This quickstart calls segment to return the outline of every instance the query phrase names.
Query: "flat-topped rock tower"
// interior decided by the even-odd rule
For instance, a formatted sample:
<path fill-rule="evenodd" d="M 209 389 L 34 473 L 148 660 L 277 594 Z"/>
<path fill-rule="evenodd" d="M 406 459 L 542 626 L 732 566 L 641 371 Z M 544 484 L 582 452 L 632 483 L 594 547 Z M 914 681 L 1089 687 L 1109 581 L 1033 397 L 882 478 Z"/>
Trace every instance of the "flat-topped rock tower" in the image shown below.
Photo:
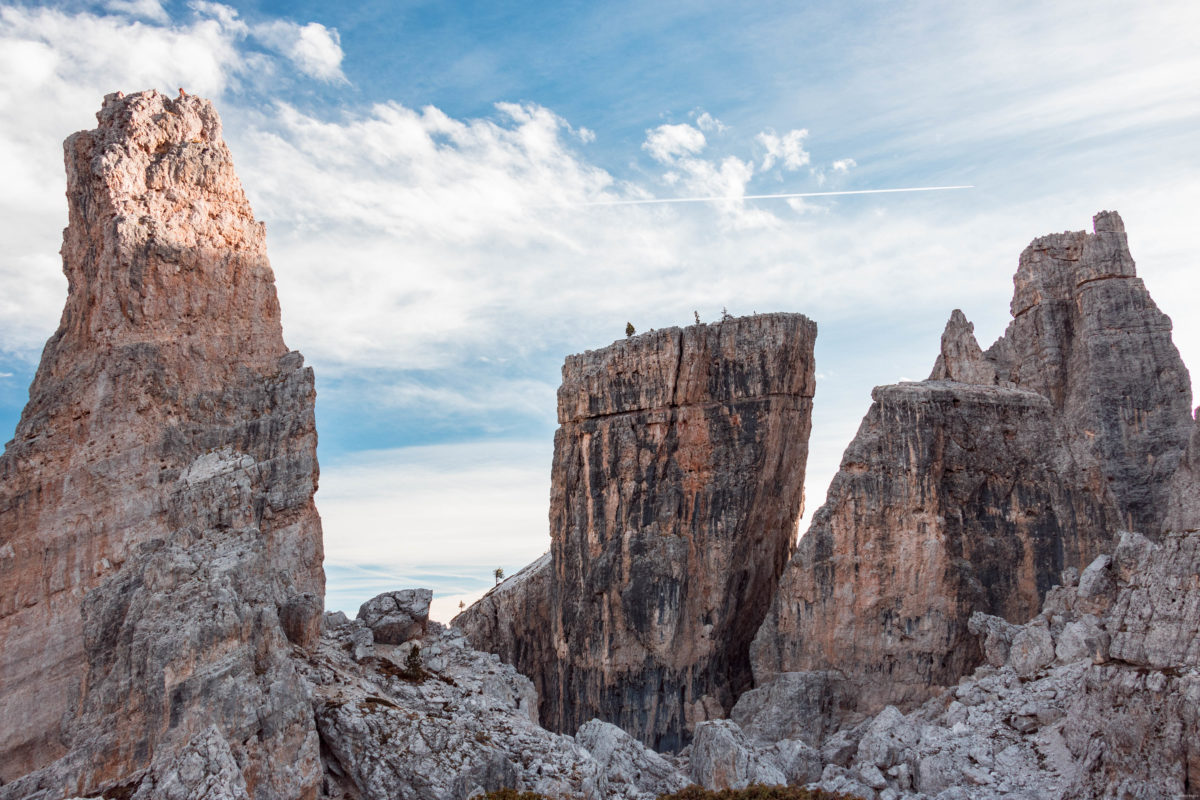
<path fill-rule="evenodd" d="M 559 421 L 552 472 L 550 555 L 493 592 L 455 620 L 479 647 L 496 651 L 533 679 L 539 692 L 542 725 L 569 733 L 593 717 L 613 722 L 660 750 L 682 747 L 696 721 L 725 716 L 739 692 L 750 685 L 748 647 L 793 546 L 802 502 L 814 386 L 812 350 L 817 326 L 798 314 L 768 314 L 645 334 L 566 359 L 558 401 Z"/>

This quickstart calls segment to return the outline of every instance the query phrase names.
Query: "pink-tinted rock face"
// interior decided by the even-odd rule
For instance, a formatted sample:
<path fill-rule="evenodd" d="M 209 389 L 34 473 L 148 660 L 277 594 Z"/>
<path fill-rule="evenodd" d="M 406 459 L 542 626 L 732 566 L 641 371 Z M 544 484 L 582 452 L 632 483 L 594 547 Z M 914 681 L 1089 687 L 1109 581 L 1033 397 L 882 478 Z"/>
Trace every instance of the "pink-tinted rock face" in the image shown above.
<path fill-rule="evenodd" d="M 223 740 L 252 798 L 313 796 L 319 779 L 318 747 L 305 687 L 291 666 L 290 648 L 314 646 L 323 595 L 321 527 L 312 499 L 316 481 L 313 373 L 283 343 L 273 276 L 266 255 L 263 225 L 254 219 L 236 176 L 215 109 L 202 98 L 146 93 L 106 97 L 96 130 L 75 134 L 65 142 L 70 216 L 61 254 L 70 289 L 59 329 L 48 342 L 16 435 L 0 460 L 0 714 L 0 778 L 5 799 L 36 790 L 88 794 L 118 785 L 142 798 L 155 790 L 140 780 L 153 762 L 155 781 L 170 781 L 172 756 L 189 748 L 213 753 L 213 735 Z"/>
<path fill-rule="evenodd" d="M 543 725 L 569 733 L 594 717 L 613 722 L 655 748 L 674 749 L 685 743 L 695 722 L 727 713 L 738 693 L 750 684 L 748 647 L 792 547 L 801 506 L 813 390 L 814 324 L 798 314 L 772 314 L 646 334 L 566 359 L 560 391 L 550 511 L 552 543 L 549 563 L 523 574 L 519 591 L 495 591 L 456 621 L 479 647 L 501 653 L 536 682 Z"/>
<path fill-rule="evenodd" d="M 1021 254 L 1011 308 L 1014 318 L 1003 337 L 984 352 L 962 312 L 951 315 L 930 381 L 876 389 L 872 405 L 820 509 L 781 580 L 779 593 L 754 643 L 753 658 L 759 682 L 792 670 L 842 673 L 861 711 L 875 712 L 887 704 L 912 705 L 973 669 L 983 659 L 979 643 L 967 628 L 970 615 L 977 610 L 1019 623 L 1031 618 L 1064 567 L 1081 568 L 1110 546 L 1119 527 L 1129 526 L 1157 538 L 1166 523 L 1187 527 L 1191 461 L 1184 452 L 1191 432 L 1189 377 L 1170 338 L 1171 321 L 1157 309 L 1135 271 L 1120 218 L 1111 211 L 1095 216 L 1095 233 L 1065 233 L 1038 238 Z"/>

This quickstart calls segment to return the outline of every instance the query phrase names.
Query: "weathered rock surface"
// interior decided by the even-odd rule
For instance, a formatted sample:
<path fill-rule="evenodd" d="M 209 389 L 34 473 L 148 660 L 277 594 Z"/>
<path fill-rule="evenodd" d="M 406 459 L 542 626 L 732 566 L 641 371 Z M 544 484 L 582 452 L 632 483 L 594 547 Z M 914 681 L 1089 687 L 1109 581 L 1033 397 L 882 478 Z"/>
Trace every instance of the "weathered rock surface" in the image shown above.
<path fill-rule="evenodd" d="M 319 751 L 308 689 L 296 672 L 292 653 L 315 644 L 324 589 L 320 522 L 312 501 L 316 480 L 313 374 L 283 343 L 273 277 L 266 255 L 263 226 L 254 219 L 234 173 L 217 114 L 206 100 L 149 93 L 106 97 L 96 130 L 76 134 L 65 142 L 70 216 L 61 254 L 70 289 L 59 328 L 47 344 L 17 431 L 0 461 L 0 754 L 0 798 L 75 794 L 146 797 L 312 797 L 320 782 Z"/>
<path fill-rule="evenodd" d="M 1095 230 L 1037 238 L 1020 257 L 1011 309 L 1014 318 L 1004 336 L 985 353 L 961 311 L 952 313 L 930 381 L 875 389 L 873 404 L 784 576 L 777 598 L 754 643 L 752 656 L 759 684 L 782 672 L 842 670 L 857 693 L 859 711 L 875 712 L 889 703 L 909 708 L 980 664 L 985 655 L 968 628 L 972 612 L 984 612 L 1018 624 L 1031 618 L 1063 568 L 1081 569 L 1111 545 L 1112 532 L 1125 525 L 1158 537 L 1169 516 L 1175 528 L 1185 528 L 1196 507 L 1185 447 L 1190 433 L 1190 380 L 1170 337 L 1171 321 L 1158 310 L 1135 273 L 1122 222 L 1114 212 L 1102 212 L 1095 217 Z M 1013 641 L 989 637 L 993 647 L 1016 647 L 1029 670 L 1046 656 L 1045 641 L 1032 631 Z"/>
<path fill-rule="evenodd" d="M 1040 614 L 1024 626 L 977 614 L 972 625 L 982 637 L 1003 639 L 1013 645 L 997 665 L 987 665 L 906 715 L 892 705 L 827 737 L 819 752 L 798 740 L 771 741 L 772 735 L 788 735 L 778 720 L 809 713 L 811 692 L 777 690 L 772 703 L 748 703 L 736 721 L 716 723 L 729 744 L 719 749 L 720 763 L 783 763 L 783 754 L 799 744 L 808 758 L 808 773 L 821 772 L 816 785 L 828 791 L 848 792 L 873 800 L 955 800 L 1003 798 L 1133 798 L 1159 800 L 1189 796 L 1200 780 L 1200 635 L 1200 532 L 1166 534 L 1157 544 L 1136 533 L 1123 533 L 1114 554 L 1097 558 L 1082 575 L 1068 569 L 1063 584 L 1050 590 Z M 680 755 L 690 757 L 692 774 L 697 773 L 695 745 Z M 790 678 L 798 686 L 805 685 L 797 675 Z"/>
<path fill-rule="evenodd" d="M 507 664 L 522 665 L 527 668 L 547 656 L 552 613 L 550 605 L 553 570 L 551 554 L 547 553 L 500 583 L 452 620 L 452 626 L 463 631 L 475 646 L 496 654 Z"/>
<path fill-rule="evenodd" d="M 680 789 L 689 782 L 668 760 L 649 750 L 615 726 L 595 720 L 581 727 L 577 738 L 549 732 L 536 724 L 536 696 L 531 682 L 495 655 L 472 650 L 461 633 L 431 621 L 421 637 L 403 645 L 376 644 L 372 653 L 356 660 L 352 655 L 356 631 L 366 628 L 361 621 L 330 620 L 330 628 L 305 671 L 317 689 L 314 704 L 324 750 L 326 780 L 323 796 L 383 800 L 463 800 L 474 793 L 506 787 L 561 797 L 649 800 L 660 793 Z M 408 670 L 410 648 L 418 645 L 422 667 L 418 675 Z"/>
<path fill-rule="evenodd" d="M 1001 380 L 1035 391 L 1052 400 L 1072 444 L 1100 465 L 1122 516 L 1122 526 L 1155 538 L 1163 528 L 1171 480 L 1191 432 L 1191 390 L 1188 372 L 1171 339 L 1171 320 L 1159 311 L 1135 270 L 1123 222 L 1116 212 L 1099 212 L 1094 218 L 1094 234 L 1078 231 L 1039 237 L 1020 256 L 1011 308 L 1013 319 L 1004 335 L 985 353 Z"/>
<path fill-rule="evenodd" d="M 1170 531 L 1187 531 L 1200 530 L 1200 409 L 1196 411 L 1196 424 L 1193 425 L 1187 448 L 1181 458 L 1179 466 L 1171 482 L 1168 509 L 1164 528 Z"/>
<path fill-rule="evenodd" d="M 1107 573 L 1107 589 L 1099 594 L 1081 583 L 1052 589 L 1040 616 L 1017 629 L 1015 639 L 1050 640 L 1048 655 L 1039 644 L 1036 668 L 1015 648 L 1001 667 L 984 667 L 952 689 L 906 717 L 891 707 L 871 722 L 852 762 L 843 771 L 831 770 L 821 784 L 828 789 L 846 785 L 839 775 L 861 780 L 864 773 L 883 775 L 885 784 L 875 787 L 893 797 L 982 798 L 1050 797 L 1073 798 L 1175 798 L 1188 795 L 1200 782 L 1200 617 L 1200 533 L 1169 534 L 1156 544 L 1133 532 L 1124 534 L 1112 559 L 1097 560 L 1096 571 Z"/>
<path fill-rule="evenodd" d="M 798 314 L 772 314 L 654 332 L 567 359 L 563 371 L 552 478 L 550 575 L 537 570 L 520 583 L 531 595 L 518 599 L 494 598 L 456 619 L 477 647 L 503 653 L 538 686 L 543 724 L 569 733 L 594 716 L 614 723 L 658 749 L 676 749 L 686 742 L 695 723 L 727 714 L 738 694 L 751 683 L 748 648 L 793 545 L 802 492 L 812 401 L 814 324 Z M 530 618 L 550 617 L 546 628 L 504 616 L 519 609 L 536 609 Z M 539 593 L 548 582 L 545 605 Z"/>
<path fill-rule="evenodd" d="M 1054 422 L 1052 405 L 1043 396 L 1021 389 L 932 381 L 881 387 L 830 488 L 827 503 L 816 514 L 780 584 L 778 596 L 752 647 L 760 686 L 779 673 L 835 671 L 844 676 L 843 696 L 850 695 L 859 710 L 873 712 L 889 704 L 912 705 L 967 673 L 983 660 L 980 648 L 967 626 L 974 610 L 1016 620 L 1030 619 L 1064 567 L 1081 565 L 1108 545 L 1113 514 L 1091 489 L 1098 481 L 1077 463 Z"/>
<path fill-rule="evenodd" d="M 432 591 L 428 589 L 409 589 L 383 593 L 361 605 L 358 617 L 372 633 L 372 641 L 387 644 L 401 644 L 422 634 L 427 627 L 430 604 L 432 600 Z"/>

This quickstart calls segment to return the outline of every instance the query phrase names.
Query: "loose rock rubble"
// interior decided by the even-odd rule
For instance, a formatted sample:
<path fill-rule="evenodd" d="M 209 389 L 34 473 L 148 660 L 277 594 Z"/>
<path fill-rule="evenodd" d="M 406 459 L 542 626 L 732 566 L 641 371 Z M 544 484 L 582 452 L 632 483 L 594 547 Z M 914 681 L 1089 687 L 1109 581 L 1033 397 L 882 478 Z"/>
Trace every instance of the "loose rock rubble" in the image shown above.
<path fill-rule="evenodd" d="M 890 706 L 869 720 L 825 739 L 821 754 L 826 763 L 819 787 L 884 800 L 899 798 L 1144 798 L 1179 798 L 1200 783 L 1200 624 L 1200 532 L 1169 534 L 1156 544 L 1138 534 L 1125 532 L 1113 556 L 1100 556 L 1080 574 L 1068 570 L 1062 584 L 1049 592 L 1041 614 L 1021 626 L 976 613 L 970 625 L 985 641 L 989 664 L 908 715 Z M 763 703 L 740 718 L 748 730 L 774 730 L 789 708 Z M 776 681 L 802 685 L 804 676 L 782 675 Z M 775 698 L 797 697 L 795 692 L 775 691 Z M 765 742 L 758 740 L 760 755 L 768 752 Z M 812 704 L 801 701 L 797 715 Z M 771 685 L 755 690 L 765 696 Z"/>
<path fill-rule="evenodd" d="M 537 724 L 537 699 L 532 682 L 492 654 L 471 650 L 463 633 L 423 619 L 425 634 L 397 645 L 376 641 L 368 649 L 361 646 L 366 623 L 326 614 L 327 631 L 304 673 L 316 688 L 314 707 L 325 759 L 326 780 L 322 796 L 388 800 L 461 800 L 478 793 L 506 787 L 543 793 L 551 797 L 648 799 L 683 787 L 689 782 L 668 760 L 648 749 L 615 726 L 598 721 L 585 724 L 575 738 L 545 730 Z"/>

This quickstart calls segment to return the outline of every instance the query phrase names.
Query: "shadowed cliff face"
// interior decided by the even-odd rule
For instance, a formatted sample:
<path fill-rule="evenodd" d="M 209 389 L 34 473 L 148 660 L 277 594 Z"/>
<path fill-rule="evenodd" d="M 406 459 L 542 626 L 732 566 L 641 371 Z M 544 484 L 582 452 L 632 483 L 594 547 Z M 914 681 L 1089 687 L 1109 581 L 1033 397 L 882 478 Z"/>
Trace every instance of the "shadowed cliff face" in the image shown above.
<path fill-rule="evenodd" d="M 756 676 L 761 684 L 782 671 L 841 670 L 861 712 L 875 712 L 887 704 L 912 705 L 976 667 L 983 657 L 966 624 L 973 610 L 1019 622 L 1030 619 L 1064 567 L 1081 568 L 1112 545 L 1118 527 L 1133 525 L 1152 537 L 1159 536 L 1169 511 L 1178 519 L 1189 515 L 1184 478 L 1177 478 L 1173 503 L 1170 489 L 1191 433 L 1189 377 L 1170 338 L 1171 321 L 1158 311 L 1134 271 L 1122 223 L 1114 212 L 1097 214 L 1094 233 L 1065 233 L 1039 238 L 1022 253 L 1014 283 L 1013 320 L 1003 337 L 984 353 L 961 311 L 951 315 L 930 381 L 875 389 L 875 402 L 846 453 L 828 495 L 781 580 L 779 593 L 752 647 Z"/>
<path fill-rule="evenodd" d="M 0 780 L 24 779 L 0 788 L 0 797 L 20 797 L 36 789 L 91 795 L 117 782 L 147 798 L 173 780 L 176 756 L 189 749 L 236 767 L 251 797 L 312 796 L 319 780 L 318 748 L 304 684 L 296 678 L 289 649 L 316 643 L 324 587 L 320 522 L 312 500 L 317 481 L 312 372 L 283 344 L 276 296 L 261 223 L 255 221 L 238 182 L 213 106 L 200 98 L 147 93 L 106 97 L 96 130 L 78 133 L 65 142 L 70 216 L 61 255 L 70 290 L 59 328 L 48 343 L 17 432 L 0 461 L 0 716 L 21 723 L 0 726 Z"/>
<path fill-rule="evenodd" d="M 811 414 L 815 325 L 800 315 L 776 314 L 655 332 L 567 359 L 563 371 L 552 478 L 550 559 L 522 574 L 512 590 L 498 589 L 456 620 L 476 646 L 496 651 L 536 681 L 543 725 L 569 733 L 594 716 L 615 723 L 658 749 L 682 747 L 696 721 L 723 716 L 751 679 L 747 650 L 792 547 L 800 511 Z M 547 627 L 522 622 L 546 619 Z"/>
<path fill-rule="evenodd" d="M 1036 393 L 1013 388 L 970 386 L 944 380 L 876 388 L 873 403 L 831 486 L 827 503 L 819 510 L 782 579 L 775 603 L 752 647 L 757 682 L 763 684 L 779 672 L 837 670 L 844 674 L 858 708 L 874 711 L 888 704 L 913 705 L 973 669 L 983 657 L 966 624 L 974 610 L 1023 621 L 1037 614 L 1041 600 L 1066 566 L 1079 566 L 1110 542 L 1113 511 L 1097 494 L 1104 482 L 1077 465 L 1055 424 L 1051 403 Z"/>

